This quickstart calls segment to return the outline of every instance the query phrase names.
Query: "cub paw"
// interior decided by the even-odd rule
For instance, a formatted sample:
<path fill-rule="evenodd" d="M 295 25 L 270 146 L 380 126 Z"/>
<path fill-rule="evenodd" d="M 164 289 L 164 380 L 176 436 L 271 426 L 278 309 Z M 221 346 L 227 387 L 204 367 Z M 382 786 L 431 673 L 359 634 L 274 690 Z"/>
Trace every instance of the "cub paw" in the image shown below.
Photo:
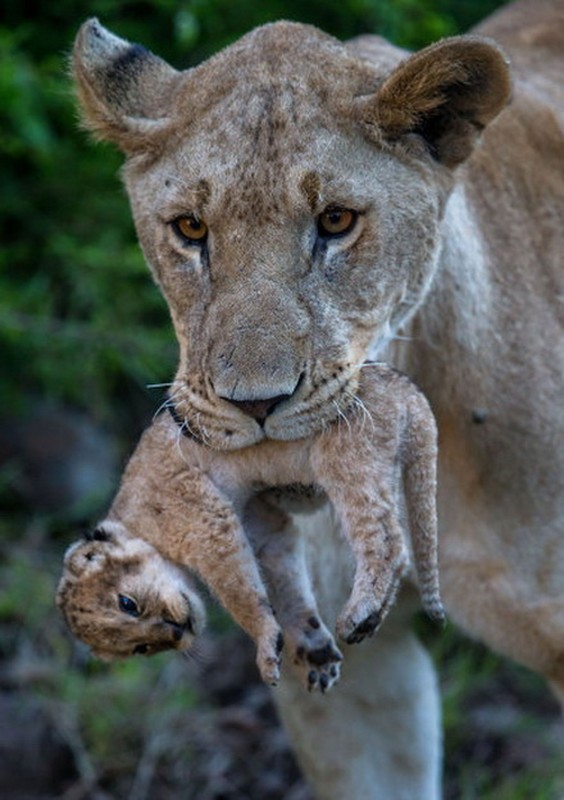
<path fill-rule="evenodd" d="M 358 585 L 353 589 L 353 594 L 338 619 L 336 627 L 338 637 L 348 644 L 356 644 L 371 636 L 378 630 L 387 614 L 395 601 L 401 578 L 397 574 L 388 586 L 383 599 L 372 591 L 359 590 Z"/>
<path fill-rule="evenodd" d="M 362 642 L 365 638 L 370 637 L 377 631 L 383 620 L 383 616 L 382 609 L 376 609 L 363 615 L 354 613 L 341 616 L 337 623 L 337 633 L 340 638 L 348 644 L 356 644 Z"/>
<path fill-rule="evenodd" d="M 316 616 L 311 615 L 301 627 L 295 629 L 288 637 L 294 666 L 298 671 L 304 684 L 308 691 L 320 690 L 323 694 L 332 688 L 338 681 L 340 677 L 340 664 L 342 656 L 330 632 Z"/>

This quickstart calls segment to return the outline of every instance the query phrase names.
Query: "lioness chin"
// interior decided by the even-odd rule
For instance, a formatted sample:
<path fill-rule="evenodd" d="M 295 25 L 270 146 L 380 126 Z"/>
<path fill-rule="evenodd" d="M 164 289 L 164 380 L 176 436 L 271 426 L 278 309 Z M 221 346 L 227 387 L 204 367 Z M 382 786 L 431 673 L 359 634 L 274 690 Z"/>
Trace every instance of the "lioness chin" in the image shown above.
<path fill-rule="evenodd" d="M 545 676 L 564 699 L 564 506 L 563 321 L 564 183 L 562 126 L 564 7 L 560 0 L 524 0 L 501 11 L 471 36 L 447 39 L 412 56 L 373 36 L 342 44 L 310 27 L 283 22 L 258 29 L 197 68 L 180 73 L 142 48 L 112 35 L 95 21 L 86 22 L 77 38 L 73 64 L 85 122 L 99 137 L 115 142 L 127 155 L 124 176 L 142 249 L 168 302 L 180 348 L 180 364 L 171 396 L 179 419 L 194 438 L 217 449 L 245 448 L 265 439 L 294 439 L 320 429 L 337 414 L 342 393 L 353 392 L 360 362 L 391 345 L 390 356 L 426 390 L 441 429 L 440 497 L 442 583 L 448 614 L 470 633 Z M 429 660 L 408 629 L 408 616 L 401 609 L 376 643 L 345 653 L 345 678 L 331 698 L 304 698 L 289 677 L 278 695 L 281 712 L 317 797 L 331 800 L 354 797 L 430 800 L 439 797 L 439 732 L 436 685 Z M 320 606 L 329 620 L 350 587 L 342 549 L 326 515 L 308 532 Z M 505 111 L 511 92 L 507 53 L 515 76 L 512 104 Z M 392 343 L 400 326 L 409 341 Z"/>

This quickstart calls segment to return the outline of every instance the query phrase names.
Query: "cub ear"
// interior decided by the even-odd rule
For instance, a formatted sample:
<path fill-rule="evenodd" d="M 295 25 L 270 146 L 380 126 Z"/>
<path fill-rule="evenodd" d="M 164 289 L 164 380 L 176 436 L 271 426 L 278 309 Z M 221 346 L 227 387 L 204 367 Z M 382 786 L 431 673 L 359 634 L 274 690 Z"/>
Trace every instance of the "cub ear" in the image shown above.
<path fill-rule="evenodd" d="M 77 34 L 72 55 L 72 68 L 84 123 L 98 138 L 112 141 L 128 154 L 150 147 L 151 134 L 158 132 L 168 122 L 167 115 L 172 104 L 172 98 L 181 74 L 140 45 L 130 43 L 116 36 L 102 26 L 97 19 L 93 18 L 84 23 Z"/>
<path fill-rule="evenodd" d="M 357 112 L 372 138 L 394 141 L 406 134 L 417 134 L 425 140 L 434 158 L 447 167 L 453 167 L 468 158 L 485 126 L 494 119 L 510 99 L 511 85 L 507 57 L 493 41 L 473 36 L 462 36 L 446 39 L 417 53 L 398 65 L 374 95 L 357 99 Z"/>
<path fill-rule="evenodd" d="M 89 530 L 85 531 L 83 537 L 85 541 L 100 541 L 104 542 L 115 541 L 115 538 L 110 531 L 105 528 L 101 525 L 99 525 L 92 531 Z"/>
<path fill-rule="evenodd" d="M 91 537 L 85 537 L 72 544 L 67 550 L 64 557 L 64 567 L 73 577 L 77 578 L 84 574 L 99 570 L 104 561 L 113 542 L 111 538 L 100 539 Z"/>

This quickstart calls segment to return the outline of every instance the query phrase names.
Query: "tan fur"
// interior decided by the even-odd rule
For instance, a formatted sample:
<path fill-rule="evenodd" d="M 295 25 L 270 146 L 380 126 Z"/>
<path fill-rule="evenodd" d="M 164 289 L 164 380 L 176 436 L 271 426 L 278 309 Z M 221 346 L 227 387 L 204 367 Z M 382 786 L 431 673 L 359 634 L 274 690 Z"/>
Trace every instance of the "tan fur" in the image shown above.
<path fill-rule="evenodd" d="M 127 651 L 119 633 L 118 597 L 124 578 L 114 566 L 116 549 L 142 551 L 151 560 L 155 547 L 162 557 L 199 573 L 234 618 L 257 642 L 259 668 L 265 682 L 277 683 L 281 625 L 292 660 L 301 669 L 307 688 L 330 688 L 338 676 L 341 656 L 318 613 L 303 561 L 296 531 L 268 488 L 305 485 L 326 493 L 340 518 L 357 561 L 353 592 L 336 626 L 342 640 L 355 644 L 375 632 L 389 610 L 409 561 L 401 518 L 404 489 L 415 562 L 424 607 L 435 620 L 444 618 L 438 586 L 436 519 L 436 428 L 427 402 L 408 379 L 381 365 L 364 366 L 359 395 L 351 397 L 339 420 L 322 434 L 291 442 L 264 442 L 241 451 L 217 452 L 183 435 L 169 414 L 160 417 L 145 434 L 127 468 L 119 492 L 106 519 L 97 528 L 107 534 L 107 542 L 97 543 L 98 570 L 91 570 L 92 543 L 74 545 L 68 553 L 58 601 L 73 631 L 107 655 L 117 643 L 116 655 L 132 654 L 137 646 L 151 644 L 144 628 L 139 631 L 139 641 Z M 272 592 L 277 623 L 240 520 L 247 505 L 257 493 L 246 516 L 253 540 Z M 94 619 L 98 620 L 99 639 L 91 630 Z M 122 612 L 123 621 L 131 631 L 131 618 Z M 142 596 L 151 592 L 151 585 L 142 588 Z M 79 567 L 84 567 L 84 586 Z M 101 593 L 108 599 L 100 605 Z"/>
<path fill-rule="evenodd" d="M 560 698 L 564 695 L 564 469 L 562 255 L 564 251 L 563 100 L 564 6 L 561 0 L 524 0 L 504 7 L 469 38 L 461 37 L 412 57 L 373 36 L 343 46 L 308 27 L 284 23 L 259 29 L 196 69 L 182 73 L 145 69 L 118 83 L 90 22 L 80 33 L 74 60 L 87 123 L 129 153 L 125 177 L 143 249 L 169 303 L 182 354 L 174 400 L 188 427 L 216 448 L 244 447 L 265 438 L 291 439 L 319 428 L 335 416 L 341 390 L 353 392 L 358 366 L 370 351 L 381 352 L 401 324 L 409 341 L 395 343 L 390 357 L 424 389 L 438 420 L 441 444 L 439 493 L 442 587 L 449 613 L 467 632 L 547 677 Z M 398 628 L 370 656 L 370 670 L 359 654 L 347 656 L 352 678 L 323 710 L 300 702 L 289 688 L 280 707 L 319 797 L 437 797 L 436 730 L 427 736 L 426 720 L 436 717 L 428 668 Z M 362 212 L 357 226 L 344 238 L 316 247 L 316 218 L 331 203 Z M 167 223 L 175 214 L 198 213 L 210 229 L 206 252 L 182 246 Z M 323 531 L 318 531 L 318 594 L 343 570 L 338 551 L 321 551 Z M 262 426 L 235 403 L 261 401 L 290 394 L 273 409 Z M 403 704 L 393 689 L 401 652 L 412 656 L 402 661 Z M 497 116 L 511 92 L 501 45 L 515 75 L 511 105 Z M 427 671 L 425 704 L 414 670 Z M 382 680 L 366 681 L 372 670 L 381 669 Z M 115 52 L 128 53 L 128 44 L 118 41 Z M 497 46 L 475 37 L 495 37 Z"/>

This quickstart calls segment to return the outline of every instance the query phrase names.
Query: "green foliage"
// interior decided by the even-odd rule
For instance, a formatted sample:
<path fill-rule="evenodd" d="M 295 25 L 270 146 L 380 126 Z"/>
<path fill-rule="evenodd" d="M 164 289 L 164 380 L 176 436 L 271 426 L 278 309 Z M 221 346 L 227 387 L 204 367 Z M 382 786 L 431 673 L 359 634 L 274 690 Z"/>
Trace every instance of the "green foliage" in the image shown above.
<path fill-rule="evenodd" d="M 113 397 L 124 379 L 140 386 L 158 376 L 169 374 L 175 355 L 164 304 L 148 278 L 134 236 L 125 201 L 114 175 L 121 161 L 115 152 L 90 149 L 76 129 L 74 108 L 65 77 L 64 61 L 57 50 L 36 62 L 22 46 L 20 31 L 0 30 L 0 147 L 5 160 L 0 200 L 5 245 L 0 254 L 0 346 L 3 358 L 4 378 L 0 397 L 3 408 L 15 409 L 29 394 L 43 394 L 85 406 L 103 418 L 109 414 Z"/>

